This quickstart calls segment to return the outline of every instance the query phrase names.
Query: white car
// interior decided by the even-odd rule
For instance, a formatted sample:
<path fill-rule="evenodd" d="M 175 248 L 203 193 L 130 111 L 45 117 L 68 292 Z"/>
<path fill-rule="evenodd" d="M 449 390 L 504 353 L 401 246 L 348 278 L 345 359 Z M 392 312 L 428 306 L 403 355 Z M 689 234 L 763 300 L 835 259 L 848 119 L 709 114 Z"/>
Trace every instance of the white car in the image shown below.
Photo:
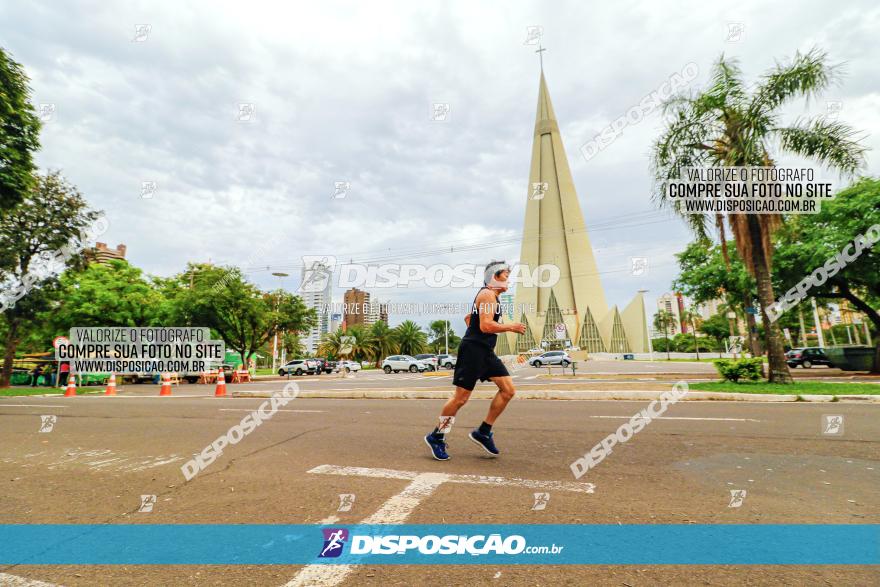
<path fill-rule="evenodd" d="M 282 376 L 293 374 L 299 376 L 305 374 L 303 373 L 312 374 L 319 372 L 319 366 L 317 361 L 308 359 L 297 359 L 289 362 L 282 366 L 278 370 L 278 374 Z"/>
<path fill-rule="evenodd" d="M 543 365 L 561 365 L 566 368 L 572 361 L 567 352 L 563 351 L 547 351 L 540 355 L 533 357 L 528 360 L 529 365 L 536 367 L 540 367 Z"/>
<path fill-rule="evenodd" d="M 455 368 L 457 361 L 456 355 L 442 354 L 438 355 L 438 359 L 439 365 L 445 368 L 450 369 Z"/>
<path fill-rule="evenodd" d="M 361 367 L 360 363 L 353 361 L 339 361 L 336 367 L 336 371 L 340 372 L 344 371 L 346 373 L 361 371 Z"/>
<path fill-rule="evenodd" d="M 439 362 L 438 355 L 432 354 L 420 354 L 415 356 L 416 359 L 425 363 L 429 366 L 429 370 L 433 371 L 438 369 Z"/>
<path fill-rule="evenodd" d="M 430 368 L 428 364 L 413 357 L 408 355 L 395 355 L 387 357 L 383 362 L 382 367 L 386 374 L 393 372 L 397 373 L 401 371 L 408 371 L 413 373 L 426 371 Z"/>

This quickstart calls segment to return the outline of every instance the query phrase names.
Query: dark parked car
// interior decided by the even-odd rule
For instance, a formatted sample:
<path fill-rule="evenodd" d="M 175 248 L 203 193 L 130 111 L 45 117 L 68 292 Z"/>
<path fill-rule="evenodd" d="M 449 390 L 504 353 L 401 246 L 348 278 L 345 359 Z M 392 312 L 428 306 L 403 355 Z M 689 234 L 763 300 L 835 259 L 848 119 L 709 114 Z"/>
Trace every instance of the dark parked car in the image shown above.
<path fill-rule="evenodd" d="M 824 348 L 814 347 L 812 348 L 795 348 L 786 353 L 786 359 L 789 366 L 794 368 L 799 365 L 805 368 L 810 368 L 814 365 L 825 365 L 833 368 L 833 365 L 825 353 Z"/>
<path fill-rule="evenodd" d="M 332 373 L 336 366 L 336 362 L 332 361 L 322 358 L 313 358 L 309 360 L 313 360 L 318 366 L 317 374 L 323 372 L 328 374 Z"/>

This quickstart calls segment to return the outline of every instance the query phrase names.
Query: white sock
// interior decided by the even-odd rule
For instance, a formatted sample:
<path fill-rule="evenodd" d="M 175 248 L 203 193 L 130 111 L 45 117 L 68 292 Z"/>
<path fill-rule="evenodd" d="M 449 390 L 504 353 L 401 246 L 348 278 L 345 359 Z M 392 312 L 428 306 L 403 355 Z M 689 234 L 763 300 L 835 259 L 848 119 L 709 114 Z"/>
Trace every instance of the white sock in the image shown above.
<path fill-rule="evenodd" d="M 454 422 L 455 418 L 454 416 L 439 416 L 439 424 L 437 430 L 439 434 L 444 434 L 449 433 Z"/>

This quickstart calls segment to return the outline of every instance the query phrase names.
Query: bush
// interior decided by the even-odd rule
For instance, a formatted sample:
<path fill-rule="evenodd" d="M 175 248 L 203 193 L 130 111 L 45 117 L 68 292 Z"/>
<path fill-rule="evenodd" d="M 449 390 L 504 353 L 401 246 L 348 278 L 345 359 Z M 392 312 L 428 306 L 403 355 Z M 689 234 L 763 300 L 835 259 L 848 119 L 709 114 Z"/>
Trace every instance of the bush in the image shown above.
<path fill-rule="evenodd" d="M 758 381 L 763 375 L 763 358 L 759 357 L 757 358 L 746 358 L 735 360 L 720 359 L 713 361 L 714 364 L 719 373 L 724 379 L 737 383 L 741 380 Z"/>

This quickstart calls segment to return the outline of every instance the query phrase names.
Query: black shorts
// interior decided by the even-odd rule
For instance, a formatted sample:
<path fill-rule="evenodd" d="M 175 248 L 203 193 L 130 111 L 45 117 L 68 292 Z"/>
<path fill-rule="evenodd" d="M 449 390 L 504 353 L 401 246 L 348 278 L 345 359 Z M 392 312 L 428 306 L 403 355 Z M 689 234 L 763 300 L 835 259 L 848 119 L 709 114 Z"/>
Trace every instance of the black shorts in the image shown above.
<path fill-rule="evenodd" d="M 453 380 L 453 384 L 469 391 L 473 390 L 478 380 L 486 381 L 493 377 L 509 376 L 509 372 L 502 362 L 489 347 L 474 342 L 462 341 L 459 346 Z"/>

